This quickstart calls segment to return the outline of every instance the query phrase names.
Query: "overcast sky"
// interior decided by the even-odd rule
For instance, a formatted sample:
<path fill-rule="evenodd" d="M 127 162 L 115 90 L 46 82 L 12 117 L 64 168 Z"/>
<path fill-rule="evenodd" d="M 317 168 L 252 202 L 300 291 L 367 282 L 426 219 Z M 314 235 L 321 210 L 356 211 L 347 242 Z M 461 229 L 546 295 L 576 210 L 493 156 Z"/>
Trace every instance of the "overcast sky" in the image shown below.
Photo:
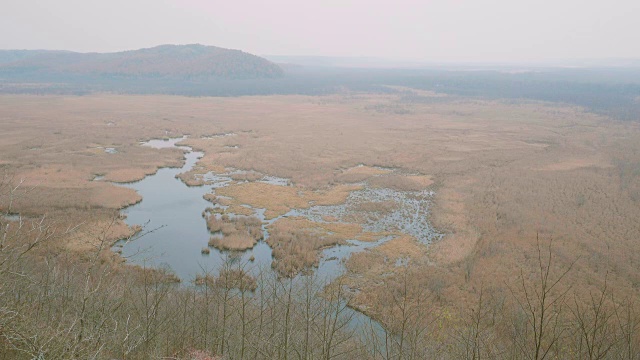
<path fill-rule="evenodd" d="M 429 61 L 487 62 L 504 61 L 534 61 L 597 58 L 640 58 L 640 0 L 383 0 L 100 0 L 0 0 L 0 49 L 58 49 L 105 52 L 134 49 L 168 43 L 177 44 L 199 43 L 237 49 L 261 55 L 308 55 L 380 57 L 394 59 Z"/>

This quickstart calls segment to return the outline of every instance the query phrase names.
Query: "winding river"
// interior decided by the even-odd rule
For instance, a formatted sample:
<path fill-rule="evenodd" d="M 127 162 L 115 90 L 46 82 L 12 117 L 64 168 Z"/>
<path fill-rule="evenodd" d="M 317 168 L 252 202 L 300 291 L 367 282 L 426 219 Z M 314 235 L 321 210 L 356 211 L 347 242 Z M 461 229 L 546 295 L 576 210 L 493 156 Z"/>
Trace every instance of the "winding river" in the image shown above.
<path fill-rule="evenodd" d="M 186 283 L 190 283 L 196 275 L 206 272 L 216 275 L 222 264 L 227 260 L 238 261 L 247 265 L 247 270 L 255 276 L 261 271 L 271 271 L 272 252 L 270 247 L 263 241 L 258 242 L 254 248 L 243 252 L 229 252 L 211 248 L 210 255 L 201 254 L 201 250 L 206 247 L 211 235 L 202 214 L 205 209 L 213 205 L 202 197 L 217 187 L 224 186 L 230 182 L 231 178 L 221 175 L 207 175 L 207 180 L 213 180 L 213 184 L 198 186 L 188 186 L 175 176 L 189 171 L 204 154 L 193 150 L 189 147 L 176 145 L 185 137 L 163 140 L 151 140 L 140 145 L 159 149 L 177 147 L 185 151 L 185 162 L 181 168 L 160 168 L 155 175 L 148 176 L 138 182 L 119 184 L 137 191 L 142 197 L 142 201 L 126 208 L 122 211 L 126 216 L 125 222 L 131 226 L 139 225 L 143 226 L 142 236 L 131 242 L 119 242 L 114 249 L 120 252 L 130 262 L 148 267 L 165 267 L 170 269 Z M 314 271 L 321 281 L 330 282 L 345 272 L 344 262 L 351 254 L 378 246 L 392 238 L 387 237 L 374 242 L 365 242 L 350 240 L 347 245 L 338 245 L 324 249 L 319 265 Z M 320 221 L 321 215 L 328 212 L 334 215 L 344 213 L 345 206 L 322 207 L 316 206 L 305 210 L 293 210 L 283 216 L 304 216 L 316 221 Z M 399 225 L 407 232 L 415 231 L 418 239 L 421 235 L 427 241 L 437 234 L 429 227 L 404 220 Z M 364 325 L 374 324 L 378 329 L 382 327 L 360 312 L 348 309 L 354 327 L 360 328 Z M 274 177 L 265 177 L 261 181 L 283 186 L 288 186 L 288 180 Z M 265 223 L 263 227 L 265 238 L 269 235 L 265 227 L 282 216 L 265 222 L 263 209 L 254 209 L 255 213 Z M 386 193 L 355 193 L 349 198 L 356 198 L 364 196 L 392 197 L 397 195 Z M 424 204 L 414 203 L 415 210 L 408 210 L 422 216 L 418 210 L 425 211 Z M 409 214 L 392 214 L 391 221 Z M 300 278 L 307 275 L 297 275 Z"/>

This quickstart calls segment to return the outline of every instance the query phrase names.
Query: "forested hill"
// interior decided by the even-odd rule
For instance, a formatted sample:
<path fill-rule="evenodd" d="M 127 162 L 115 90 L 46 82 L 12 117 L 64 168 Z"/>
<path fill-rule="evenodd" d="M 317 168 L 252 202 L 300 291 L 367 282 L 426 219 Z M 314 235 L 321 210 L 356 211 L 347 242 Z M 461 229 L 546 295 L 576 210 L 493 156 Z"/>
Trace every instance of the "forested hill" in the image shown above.
<path fill-rule="evenodd" d="M 194 44 L 196 45 L 163 45 L 151 48 L 113 53 L 79 53 L 67 51 L 23 50 L 0 50 L 0 77 L 12 77 L 46 75 L 76 75 L 173 78 L 209 78 L 238 79 L 272 78 L 283 76 L 283 70 L 277 65 L 263 58 L 237 50 Z"/>

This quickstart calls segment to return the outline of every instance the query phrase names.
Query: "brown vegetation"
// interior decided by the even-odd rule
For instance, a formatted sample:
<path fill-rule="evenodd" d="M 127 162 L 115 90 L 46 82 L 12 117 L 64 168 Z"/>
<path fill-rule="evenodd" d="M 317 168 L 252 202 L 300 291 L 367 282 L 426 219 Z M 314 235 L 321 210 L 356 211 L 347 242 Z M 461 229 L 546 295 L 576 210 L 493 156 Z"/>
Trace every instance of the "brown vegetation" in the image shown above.
<path fill-rule="evenodd" d="M 232 199 L 225 197 L 218 196 L 212 193 L 208 193 L 203 196 L 204 199 L 211 202 L 215 205 L 227 206 L 231 206 L 233 203 Z"/>
<path fill-rule="evenodd" d="M 254 209 L 247 205 L 230 204 L 229 207 L 224 210 L 224 213 L 231 214 L 249 216 L 254 215 L 255 211 Z"/>
<path fill-rule="evenodd" d="M 376 177 L 369 180 L 369 184 L 374 187 L 383 188 L 387 188 L 399 191 L 418 191 L 427 189 L 433 182 L 430 176 L 412 175 L 407 175 L 394 174 L 390 175 Z"/>
<path fill-rule="evenodd" d="M 372 177 L 388 173 L 392 170 L 379 168 L 364 165 L 360 165 L 345 170 L 338 174 L 335 178 L 337 182 L 346 183 L 355 183 L 364 181 Z"/>
<path fill-rule="evenodd" d="M 247 234 L 243 234 L 233 233 L 235 234 L 226 235 L 223 237 L 211 237 L 208 243 L 209 246 L 217 248 L 221 250 L 227 250 L 240 251 L 250 249 L 254 247 L 256 243 L 256 240 Z"/>
<path fill-rule="evenodd" d="M 245 171 L 247 172 L 234 173 L 229 176 L 234 180 L 239 181 L 256 181 L 262 179 L 265 175 L 258 172 L 252 171 Z"/>
<path fill-rule="evenodd" d="M 200 186 L 208 183 L 208 181 L 204 180 L 202 176 L 210 172 L 219 173 L 223 173 L 227 171 L 224 167 L 212 163 L 210 157 L 204 155 L 199 161 L 191 170 L 176 175 L 176 177 L 183 181 L 183 182 L 189 186 Z"/>
<path fill-rule="evenodd" d="M 109 96 L 59 97 L 1 96 L 0 107 L 2 166 L 26 181 L 25 188 L 35 187 L 31 194 L 16 200 L 12 208 L 20 214 L 32 216 L 46 213 L 62 222 L 82 223 L 89 214 L 102 222 L 116 215 L 119 207 L 137 200 L 135 194 L 100 181 L 90 181 L 95 174 L 105 174 L 106 179 L 136 169 L 146 172 L 181 162 L 179 150 L 155 150 L 138 146 L 138 141 L 158 136 L 191 134 L 185 143 L 207 153 L 198 165 L 242 169 L 291 179 L 295 188 L 245 182 L 215 191 L 230 196 L 229 204 L 267 208 L 270 219 L 295 207 L 306 208 L 311 203 L 341 203 L 353 188 L 343 187 L 324 202 L 320 192 L 331 193 L 331 185 L 366 180 L 375 185 L 417 189 L 429 183 L 424 178 L 421 185 L 409 184 L 397 174 L 365 174 L 353 179 L 343 171 L 364 163 L 398 170 L 398 174 L 430 174 L 436 194 L 430 213 L 434 226 L 446 234 L 443 240 L 429 246 L 424 257 L 411 257 L 412 270 L 405 276 L 389 259 L 407 255 L 390 247 L 353 256 L 347 265 L 354 279 L 345 278 L 349 285 L 360 290 L 352 302 L 381 318 L 394 301 L 385 287 L 374 283 L 381 278 L 388 284 L 411 284 L 432 294 L 418 305 L 422 308 L 437 308 L 444 318 L 459 309 L 479 307 L 480 289 L 486 289 L 483 299 L 500 304 L 500 295 L 522 295 L 512 280 L 521 270 L 526 280 L 538 270 L 535 234 L 554 239 L 555 265 L 563 269 L 577 257 L 581 259 L 563 279 L 558 291 L 571 284 L 578 297 L 598 292 L 607 276 L 607 287 L 621 302 L 639 300 L 638 252 L 640 200 L 640 127 L 634 122 L 622 123 L 587 113 L 577 108 L 530 102 L 509 102 L 456 99 L 425 104 L 402 102 L 397 96 L 352 94 L 321 97 L 283 96 L 218 99 L 159 96 Z M 279 248 L 300 248 L 301 261 L 282 255 L 284 273 L 314 263 L 318 248 L 337 239 L 321 235 L 317 241 L 314 231 L 283 228 Z M 502 322 L 495 336 L 507 340 L 510 329 L 523 330 L 522 324 L 512 328 Z M 238 136 L 201 139 L 200 135 L 232 131 Z M 118 147 L 118 154 L 92 151 L 97 145 Z M 60 249 L 71 243 L 68 235 L 54 241 Z M 458 315 L 457 324 L 472 324 L 471 316 Z M 501 354 L 520 354 L 502 343 Z M 467 332 L 454 335 L 472 345 Z M 385 109 L 407 109 L 402 115 Z M 0 208 L 6 210 L 6 199 L 0 199 Z M 390 293 L 401 294 L 401 285 Z M 127 174 L 131 181 L 141 174 Z M 397 309 L 389 312 L 402 319 Z M 574 313 L 585 314 L 582 307 Z M 232 143 L 237 149 L 224 148 Z"/>
<path fill-rule="evenodd" d="M 309 208 L 312 204 L 317 205 L 334 205 L 343 203 L 350 192 L 361 188 L 360 186 L 348 185 L 341 185 L 321 190 L 311 191 L 296 187 L 275 185 L 257 182 L 247 182 L 216 189 L 216 194 L 232 198 L 232 204 L 238 205 L 243 204 L 247 204 L 255 208 L 262 208 L 266 209 L 265 216 L 268 220 L 285 214 L 292 209 L 302 209 Z"/>
<path fill-rule="evenodd" d="M 634 301 L 612 290 L 605 278 L 586 293 L 566 283 L 577 262 L 561 266 L 550 242 L 535 241 L 535 256 L 529 260 L 535 271 L 529 274 L 522 272 L 508 284 L 507 292 L 483 286 L 475 289 L 469 307 L 449 306 L 442 284 L 425 279 L 420 269 L 412 266 L 400 267 L 395 277 L 381 276 L 378 302 L 386 305 L 384 312 L 364 309 L 380 320 L 381 328 L 374 323 L 364 324 L 359 334 L 349 327 L 355 313 L 347 311 L 344 300 L 350 300 L 341 283 L 325 287 L 311 276 L 299 282 L 262 275 L 258 280 L 248 275 L 242 267 L 225 263 L 217 278 L 205 273 L 196 279 L 198 287 L 176 287 L 163 270 L 124 269 L 102 261 L 102 247 L 90 252 L 86 263 L 64 255 L 47 256 L 45 261 L 36 261 L 39 247 L 54 239 L 49 222 L 37 221 L 36 228 L 25 222 L 7 222 L 0 217 L 0 235 L 5 240 L 0 250 L 0 358 L 10 359 L 55 358 L 137 359 L 160 358 L 224 358 L 281 359 L 285 358 L 380 359 L 483 359 L 534 359 L 559 358 L 600 359 L 634 359 L 640 352 L 640 310 Z M 388 248 L 412 248 L 412 239 L 404 237 Z"/>
<path fill-rule="evenodd" d="M 319 250 L 331 245 L 344 244 L 350 239 L 373 240 L 385 235 L 363 232 L 360 226 L 356 224 L 332 223 L 316 223 L 303 218 L 290 218 L 281 218 L 268 227 L 270 236 L 265 240 L 273 250 L 274 261 L 271 266 L 284 276 L 293 276 L 304 270 L 317 265 L 319 260 Z"/>
<path fill-rule="evenodd" d="M 209 230 L 214 233 L 222 233 L 222 237 L 215 236 L 210 238 L 209 246 L 224 250 L 244 250 L 252 248 L 257 242 L 263 238 L 262 223 L 258 218 L 241 216 L 230 217 L 225 214 L 219 216 L 215 214 L 211 214 L 207 216 L 207 225 Z"/>
<path fill-rule="evenodd" d="M 336 292 L 320 299 L 321 284 L 311 282 L 300 288 L 274 278 L 261 277 L 260 291 L 250 296 L 248 292 L 258 288 L 256 280 L 238 268 L 226 264 L 213 286 L 205 280 L 200 287 L 175 287 L 172 275 L 162 269 L 126 268 L 104 260 L 109 256 L 107 241 L 103 238 L 95 249 L 86 253 L 87 257 L 81 261 L 67 254 L 42 253 L 59 234 L 55 232 L 54 223 L 41 219 L 8 222 L 0 216 L 0 354 L 0 358 L 16 360 L 40 358 L 63 359 L 138 359 L 161 358 L 194 359 L 250 358 L 255 359 L 294 358 L 296 354 L 305 354 L 309 358 L 327 358 L 346 359 L 345 354 L 358 352 L 353 333 L 346 329 L 349 318 L 345 316 L 340 294 Z M 303 306 L 313 302 L 313 308 Z M 0 197 L 3 189 L 0 181 Z"/>
<path fill-rule="evenodd" d="M 199 174 L 195 174 L 192 172 L 186 172 L 176 175 L 176 178 L 180 179 L 183 182 L 188 186 L 201 186 L 206 184 L 207 183 Z"/>

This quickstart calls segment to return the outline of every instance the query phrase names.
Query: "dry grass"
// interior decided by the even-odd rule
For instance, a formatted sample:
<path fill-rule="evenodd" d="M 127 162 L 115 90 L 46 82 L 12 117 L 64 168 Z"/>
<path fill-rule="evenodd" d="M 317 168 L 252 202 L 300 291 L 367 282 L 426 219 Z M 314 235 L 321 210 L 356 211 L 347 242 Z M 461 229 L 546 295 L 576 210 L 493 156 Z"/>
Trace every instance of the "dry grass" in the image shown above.
<path fill-rule="evenodd" d="M 268 219 L 273 218 L 284 214 L 293 208 L 305 208 L 309 206 L 307 202 L 302 197 L 298 195 L 298 190 L 293 187 L 286 187 L 262 183 L 253 182 L 233 185 L 215 190 L 217 194 L 233 198 L 234 204 L 247 204 L 255 208 L 264 208 L 268 210 L 264 213 Z"/>
<path fill-rule="evenodd" d="M 380 246 L 369 251 L 353 254 L 346 263 L 347 272 L 341 279 L 340 283 L 355 290 L 349 305 L 377 319 L 385 319 L 388 326 L 393 327 L 394 316 L 398 316 L 397 298 L 393 298 L 404 292 L 405 280 L 408 294 L 419 294 L 420 299 L 431 312 L 440 313 L 442 309 L 453 305 L 448 299 L 455 298 L 461 302 L 470 300 L 460 296 L 462 291 L 454 292 L 459 284 L 443 269 L 428 263 L 425 256 L 426 248 L 417 243 L 415 239 L 409 236 L 400 236 Z M 442 299 L 447 299 L 446 304 Z"/>
<path fill-rule="evenodd" d="M 273 266 L 282 276 L 292 276 L 304 270 L 317 265 L 319 261 L 320 249 L 338 244 L 345 244 L 347 239 L 355 239 L 366 241 L 375 241 L 386 234 L 363 232 L 361 226 L 356 224 L 336 223 L 323 223 L 313 222 L 303 218 L 295 218 L 291 217 L 277 220 L 269 228 L 270 236 L 265 240 L 272 247 L 274 260 Z"/>
<path fill-rule="evenodd" d="M 332 190 L 332 185 L 367 179 L 375 185 L 423 189 L 433 179 L 437 193 L 431 214 L 434 225 L 448 234 L 441 242 L 432 245 L 419 268 L 421 282 L 446 283 L 441 292 L 453 306 L 465 306 L 479 284 L 501 287 L 518 271 L 530 272 L 531 243 L 537 233 L 557 239 L 557 253 L 562 264 L 581 256 L 578 275 L 571 279 L 576 287 L 590 288 L 589 282 L 601 281 L 609 269 L 608 284 L 635 298 L 640 283 L 638 241 L 640 237 L 637 216 L 640 212 L 640 128 L 635 122 L 621 123 L 586 113 L 575 107 L 551 106 L 543 103 L 458 100 L 425 104 L 404 102 L 397 95 L 356 95 L 319 97 L 285 96 L 226 98 L 190 98 L 163 96 L 100 96 L 72 97 L 0 96 L 0 150 L 3 167 L 38 186 L 29 197 L 14 203 L 17 212 L 37 214 L 46 213 L 58 218 L 72 214 L 75 222 L 90 213 L 108 220 L 107 211 L 137 200 L 132 192 L 108 196 L 114 186 L 90 181 L 95 173 L 127 181 L 153 170 L 181 161 L 181 152 L 138 147 L 139 140 L 190 133 L 185 143 L 207 153 L 198 165 L 219 170 L 233 168 L 292 179 L 294 187 L 247 183 L 216 191 L 233 197 L 229 204 L 267 208 L 270 218 L 296 207 L 308 207 L 310 203 L 342 203 L 351 189 Z M 398 173 L 431 175 L 431 179 L 398 179 L 395 174 L 349 174 L 348 170 L 360 163 L 398 169 Z M 385 262 L 382 254 L 369 253 L 352 258 L 369 257 L 369 278 L 383 275 L 375 270 Z M 372 285 L 358 295 L 362 304 L 372 301 L 380 290 Z M 201 135 L 234 131 L 238 136 L 200 139 Z M 118 155 L 95 151 L 95 145 L 117 147 Z M 313 246 L 305 248 L 301 253 L 317 253 Z M 310 257 L 290 268 L 314 262 Z M 467 281 L 465 267 L 474 269 Z M 309 232 L 296 230 L 303 239 Z M 224 146 L 239 145 L 236 150 Z"/>
<path fill-rule="evenodd" d="M 434 184 L 434 180 L 433 180 L 432 176 L 424 175 L 409 175 L 405 177 L 407 178 L 413 182 L 418 184 L 418 187 L 422 189 L 428 188 L 430 186 Z"/>
<path fill-rule="evenodd" d="M 352 167 L 343 171 L 343 174 L 361 174 L 371 176 L 387 174 L 393 170 L 363 165 Z"/>
<path fill-rule="evenodd" d="M 176 175 L 176 178 L 178 178 L 182 181 L 189 186 L 200 186 L 210 183 L 204 179 L 202 176 L 210 172 L 217 173 L 225 173 L 226 169 L 222 166 L 211 163 L 210 158 L 205 155 L 199 161 L 191 170 Z"/>
<path fill-rule="evenodd" d="M 254 210 L 252 208 L 245 206 L 235 204 L 231 204 L 225 211 L 225 213 L 227 213 L 239 215 L 250 216 L 254 214 Z"/>
<path fill-rule="evenodd" d="M 227 170 L 222 166 L 212 163 L 211 158 L 205 155 L 198 162 L 191 170 L 177 175 L 175 176 L 180 179 L 189 186 L 199 186 L 204 185 L 208 182 L 201 177 L 210 172 L 219 173 L 223 173 Z"/>
<path fill-rule="evenodd" d="M 78 253 L 82 253 L 94 251 L 97 246 L 104 240 L 105 244 L 110 245 L 119 240 L 129 238 L 141 231 L 141 228 L 128 226 L 120 219 L 112 219 L 108 220 L 101 216 L 96 216 L 87 220 L 85 217 L 85 222 L 67 237 L 63 245 L 65 250 Z M 73 225 L 69 223 L 65 229 Z"/>
<path fill-rule="evenodd" d="M 433 182 L 430 176 L 414 175 L 407 176 L 396 174 L 381 176 L 370 179 L 369 183 L 372 187 L 383 188 L 387 188 L 399 191 L 418 191 L 427 189 Z"/>
<path fill-rule="evenodd" d="M 333 187 L 329 189 L 312 191 L 306 190 L 302 188 L 290 186 L 282 186 L 256 182 L 247 182 L 216 189 L 216 194 L 222 195 L 233 199 L 231 203 L 235 205 L 247 204 L 254 208 L 262 208 L 266 209 L 265 216 L 268 220 L 285 214 L 292 209 L 303 209 L 308 208 L 312 205 L 334 205 L 344 203 L 350 192 L 361 188 L 360 186 L 348 185 L 341 185 Z"/>
<path fill-rule="evenodd" d="M 176 175 L 176 177 L 188 186 L 201 186 L 206 184 L 207 182 L 202 178 L 201 174 L 199 174 L 192 172 L 187 172 Z"/>
<path fill-rule="evenodd" d="M 419 261 L 423 258 L 426 251 L 425 247 L 417 242 L 415 238 L 406 235 L 397 237 L 379 246 L 375 250 L 391 260 L 392 262 L 402 258 L 406 258 L 415 261 Z"/>
<path fill-rule="evenodd" d="M 302 218 L 285 218 L 275 222 L 269 227 L 270 235 L 266 241 L 272 247 L 274 260 L 272 264 L 274 269 L 284 276 L 292 276 L 307 268 L 317 265 L 319 260 L 318 255 L 318 251 L 327 246 L 344 243 L 344 239 L 334 234 L 329 234 L 320 224 L 311 222 Z"/>
<path fill-rule="evenodd" d="M 427 248 L 417 242 L 415 238 L 405 235 L 396 237 L 373 249 L 363 252 L 355 254 L 347 261 L 346 265 L 349 271 L 348 275 L 344 277 L 347 285 L 361 290 L 370 283 L 373 284 L 379 284 L 380 277 L 389 277 L 389 275 L 404 269 L 403 266 L 410 262 L 413 266 L 424 261 Z M 403 265 L 399 267 L 399 261 L 403 261 Z"/>
<path fill-rule="evenodd" d="M 234 173 L 230 176 L 233 180 L 240 181 L 256 181 L 262 179 L 265 175 L 258 172 L 252 171 L 247 171 L 245 172 L 238 173 Z"/>
<path fill-rule="evenodd" d="M 208 242 L 209 246 L 224 250 L 241 251 L 253 248 L 256 244 L 256 240 L 247 234 L 234 233 L 229 235 L 225 235 L 223 238 L 213 237 Z"/>
<path fill-rule="evenodd" d="M 215 214 L 210 214 L 206 217 L 208 229 L 214 233 L 221 233 L 224 237 L 210 237 L 209 246 L 224 250 L 244 250 L 252 248 L 257 242 L 263 238 L 262 225 L 261 221 L 255 217 L 251 217 L 239 216 L 231 218 L 225 214 L 218 216 Z"/>
<path fill-rule="evenodd" d="M 233 204 L 233 200 L 229 198 L 225 197 L 216 196 L 216 195 L 212 193 L 208 193 L 203 196 L 205 200 L 209 201 L 215 205 L 216 204 L 223 206 L 230 206 Z"/>
<path fill-rule="evenodd" d="M 207 216 L 207 226 L 211 232 L 221 232 L 226 235 L 241 232 L 245 232 L 258 240 L 262 237 L 261 227 L 262 223 L 257 217 L 248 217 L 242 216 L 230 217 L 224 214 L 220 217 L 213 215 Z"/>
<path fill-rule="evenodd" d="M 356 183 L 364 181 L 372 177 L 389 173 L 392 170 L 379 168 L 363 165 L 353 167 L 349 168 L 343 171 L 335 177 L 336 181 L 342 183 Z"/>

